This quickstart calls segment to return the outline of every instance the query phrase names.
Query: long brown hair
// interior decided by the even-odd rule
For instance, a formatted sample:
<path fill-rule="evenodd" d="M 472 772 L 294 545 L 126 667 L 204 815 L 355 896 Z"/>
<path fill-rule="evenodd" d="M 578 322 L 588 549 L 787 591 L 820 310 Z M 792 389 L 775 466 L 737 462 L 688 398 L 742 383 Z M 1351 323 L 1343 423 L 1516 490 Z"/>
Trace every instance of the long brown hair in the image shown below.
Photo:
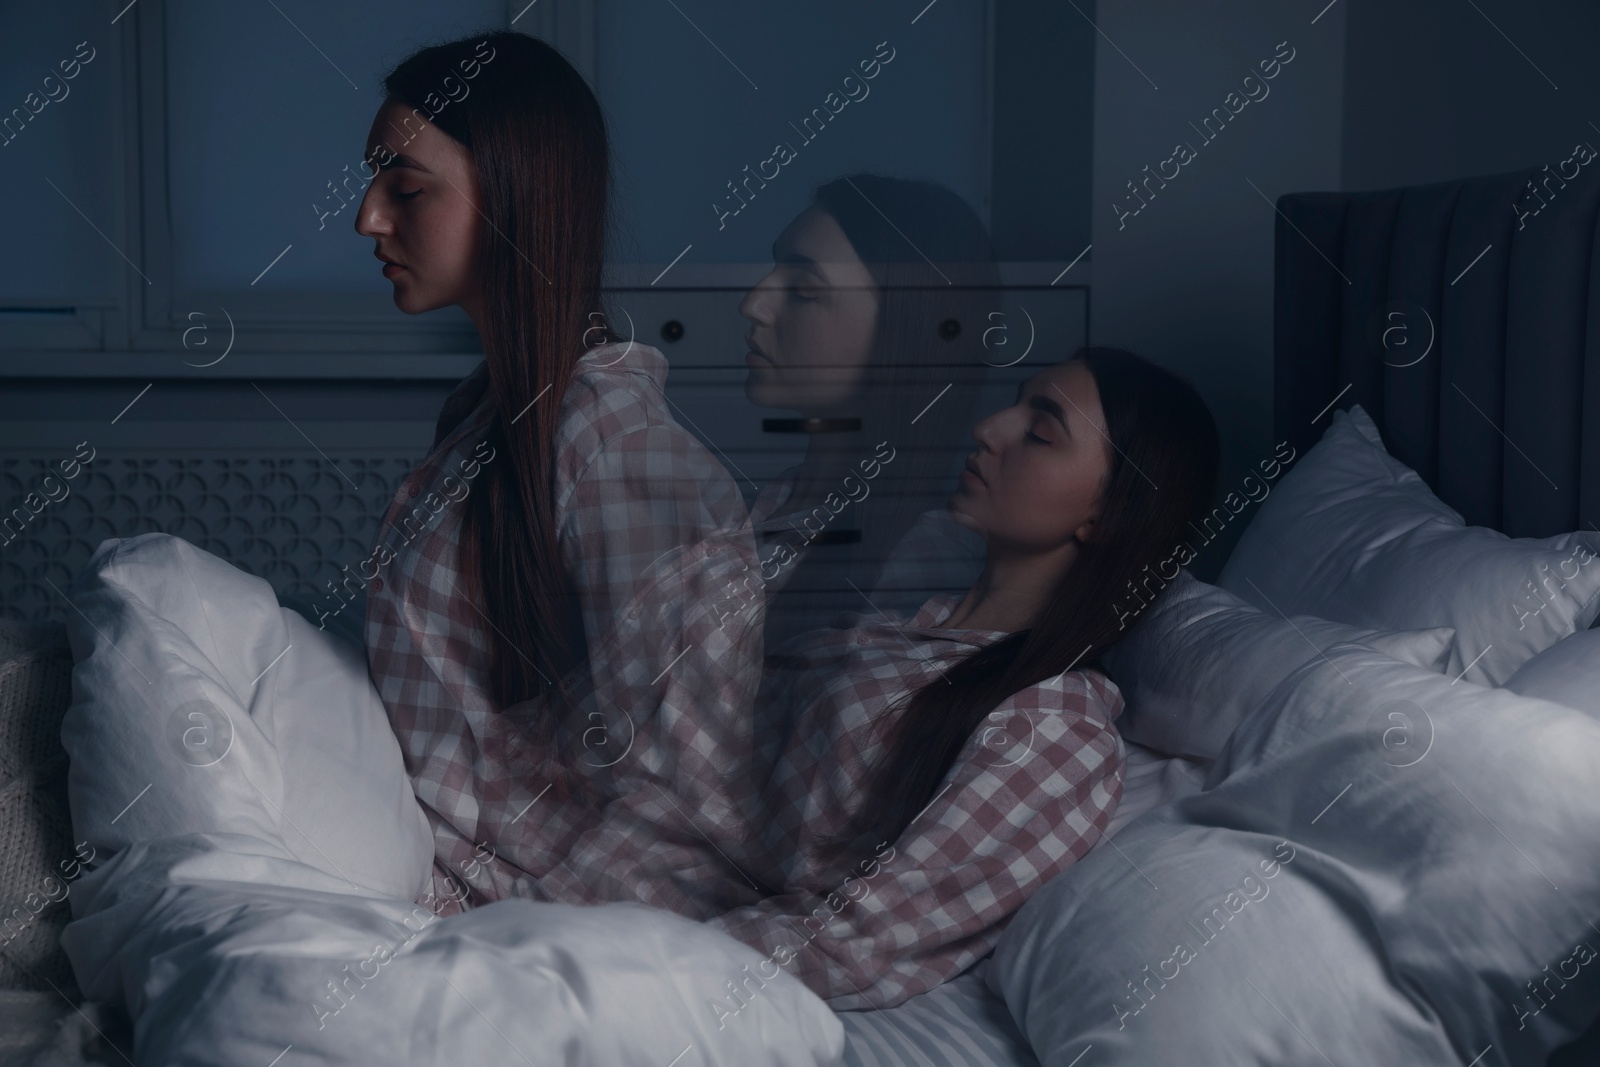
<path fill-rule="evenodd" d="M 499 709 L 550 693 L 583 655 L 581 618 L 557 539 L 553 494 L 558 415 L 577 360 L 588 345 L 616 339 L 593 315 L 600 310 L 603 258 L 609 218 L 610 153 L 606 123 L 596 98 L 577 70 L 554 48 L 533 36 L 496 30 L 421 49 L 400 63 L 382 84 L 386 95 L 425 111 L 424 100 L 438 101 L 442 83 L 479 63 L 469 94 L 433 115 L 430 121 L 466 148 L 476 165 L 485 228 L 479 258 L 483 291 L 481 336 L 496 414 L 486 436 L 511 462 L 486 465 L 476 491 L 465 501 L 461 539 L 463 575 L 476 578 L 474 600 L 493 630 L 492 688 Z M 536 724 L 555 737 L 553 721 Z"/>
<path fill-rule="evenodd" d="M 1070 358 L 1085 362 L 1095 381 L 1112 448 L 1094 537 L 1084 545 L 1032 626 L 965 655 L 943 673 L 901 699 L 878 761 L 869 771 L 867 789 L 846 828 L 823 843 L 818 852 L 826 867 L 895 839 L 927 803 L 981 721 L 1008 697 L 1065 671 L 1100 666 L 1100 655 L 1123 635 L 1128 616 L 1114 605 L 1136 575 L 1168 558 L 1186 537 L 1189 521 L 1209 507 L 1217 487 L 1220 447 L 1216 423 L 1202 398 L 1187 380 L 1129 351 L 1099 346 L 1082 348 Z"/>

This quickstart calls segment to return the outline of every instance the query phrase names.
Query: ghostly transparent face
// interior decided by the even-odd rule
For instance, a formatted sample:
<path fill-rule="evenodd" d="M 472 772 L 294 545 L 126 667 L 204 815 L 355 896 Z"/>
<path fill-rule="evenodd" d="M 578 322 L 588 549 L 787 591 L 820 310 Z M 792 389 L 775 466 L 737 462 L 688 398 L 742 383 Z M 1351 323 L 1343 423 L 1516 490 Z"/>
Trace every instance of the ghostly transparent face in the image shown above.
<path fill-rule="evenodd" d="M 356 216 L 355 229 L 360 234 L 374 239 L 376 256 L 399 266 L 374 265 L 392 282 L 394 303 L 402 311 L 414 314 L 458 304 L 473 314 L 479 302 L 478 245 L 485 229 L 480 211 L 477 169 L 466 148 L 404 104 L 391 98 L 378 110 L 365 145 L 369 166 L 379 169 L 366 191 Z"/>
<path fill-rule="evenodd" d="M 948 505 L 954 519 L 986 536 L 991 553 L 1040 554 L 1062 548 L 1070 542 L 1091 539 L 1103 486 L 1107 480 L 1112 451 L 1093 375 L 1082 361 L 1067 361 L 1039 372 L 1021 386 L 1015 403 L 981 420 L 972 430 L 978 444 Z"/>
<path fill-rule="evenodd" d="M 746 396 L 757 406 L 800 411 L 809 416 L 859 415 L 856 396 L 870 358 L 876 333 L 879 298 L 875 281 L 832 215 L 814 206 L 799 214 L 773 244 L 774 267 L 741 301 L 738 312 L 749 321 Z"/>

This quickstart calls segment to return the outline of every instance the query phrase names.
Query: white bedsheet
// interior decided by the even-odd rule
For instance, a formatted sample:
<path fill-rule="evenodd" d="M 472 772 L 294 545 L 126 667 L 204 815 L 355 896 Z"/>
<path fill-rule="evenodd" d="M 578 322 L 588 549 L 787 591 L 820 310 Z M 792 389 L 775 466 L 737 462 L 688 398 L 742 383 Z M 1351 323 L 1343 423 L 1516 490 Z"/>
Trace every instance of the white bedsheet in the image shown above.
<path fill-rule="evenodd" d="M 706 1064 L 809 1064 L 837 1062 L 843 1033 L 822 1002 L 787 974 L 724 1026 L 706 1004 L 760 954 L 693 921 L 635 903 L 582 907 L 508 899 L 441 920 L 409 901 L 372 896 L 247 838 L 193 836 L 133 845 L 79 881 L 74 897 L 83 916 L 68 926 L 62 941 L 90 998 L 122 1002 L 135 1020 L 135 1060 L 163 1064 L 268 1064 L 292 1048 L 298 1064 L 444 1064 L 586 1062 L 623 1065 Z"/>
<path fill-rule="evenodd" d="M 842 1053 L 843 1027 L 824 1002 L 790 974 L 761 972 L 762 954 L 718 931 L 670 913 L 627 902 L 587 908 L 511 899 L 441 919 L 413 902 L 428 856 L 416 854 L 417 811 L 391 733 L 385 746 L 363 661 L 340 654 L 329 637 L 279 607 L 268 586 L 176 538 L 154 534 L 104 543 L 73 590 L 74 701 L 64 725 L 74 825 L 106 859 L 75 881 L 63 944 L 86 997 L 120 1005 L 134 1021 L 135 1060 L 163 1064 L 444 1064 L 586 1062 L 612 1065 L 835 1064 Z M 714 1010 L 729 984 L 759 972 L 766 983 L 735 1017 Z"/>
<path fill-rule="evenodd" d="M 1104 838 L 1093 847 L 1097 850 L 1139 816 L 1170 801 L 1200 792 L 1211 762 L 1173 756 L 1139 744 L 1125 740 L 1126 761 L 1122 795 Z"/>

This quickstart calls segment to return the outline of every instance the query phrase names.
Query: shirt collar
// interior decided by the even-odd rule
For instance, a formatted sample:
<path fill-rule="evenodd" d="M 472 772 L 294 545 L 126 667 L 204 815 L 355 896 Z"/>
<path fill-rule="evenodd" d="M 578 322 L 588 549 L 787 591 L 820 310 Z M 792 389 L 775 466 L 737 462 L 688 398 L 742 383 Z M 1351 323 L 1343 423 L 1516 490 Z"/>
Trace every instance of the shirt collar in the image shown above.
<path fill-rule="evenodd" d="M 620 372 L 641 373 L 648 377 L 659 387 L 663 387 L 669 367 L 668 362 L 659 350 L 635 340 L 624 340 L 587 349 L 578 360 L 578 369 L 608 369 Z"/>
<path fill-rule="evenodd" d="M 949 640 L 979 646 L 988 645 L 1010 635 L 1005 631 L 959 627 L 950 628 L 940 625 L 952 615 L 965 593 L 940 593 L 931 596 L 913 616 L 899 628 L 909 634 L 914 633 L 931 638 Z"/>

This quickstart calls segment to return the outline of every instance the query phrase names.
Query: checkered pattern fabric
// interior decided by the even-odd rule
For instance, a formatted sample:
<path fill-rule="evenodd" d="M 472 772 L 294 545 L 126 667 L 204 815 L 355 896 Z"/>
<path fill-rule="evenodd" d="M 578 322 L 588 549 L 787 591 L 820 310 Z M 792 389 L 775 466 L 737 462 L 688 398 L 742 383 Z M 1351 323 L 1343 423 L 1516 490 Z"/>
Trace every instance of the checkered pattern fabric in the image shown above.
<path fill-rule="evenodd" d="M 1053 677 L 1008 698 L 974 731 L 933 798 L 893 843 L 883 843 L 829 893 L 785 891 L 734 909 L 711 922 L 784 965 L 839 1011 L 894 1006 L 955 976 L 992 950 L 1007 921 L 1033 892 L 1099 842 L 1120 799 L 1126 751 L 1112 724 L 1124 704 L 1116 684 L 1097 670 L 1073 670 Z M 848 630 L 823 631 L 792 640 L 766 674 L 754 717 L 763 748 L 755 766 L 766 769 L 757 834 L 737 855 L 753 874 L 773 886 L 807 885 L 824 873 L 816 858 L 816 844 L 842 828 L 866 788 L 863 770 L 876 758 L 893 717 L 884 711 L 909 689 L 941 685 L 940 675 L 950 662 L 1006 635 L 993 631 L 940 628 L 962 597 L 946 593 L 930 598 L 913 617 L 864 613 Z"/>
<path fill-rule="evenodd" d="M 369 586 L 366 637 L 371 673 L 398 736 L 415 791 L 435 831 L 436 858 L 433 893 L 441 913 L 510 896 L 578 903 L 633 899 L 702 919 L 759 894 L 729 870 L 717 847 L 750 834 L 730 786 L 751 758 L 749 710 L 760 678 L 762 599 L 748 581 L 756 553 L 741 495 L 718 461 L 670 418 L 663 390 L 667 361 L 649 346 L 618 344 L 588 351 L 563 399 L 557 443 L 556 504 L 560 546 L 581 607 L 589 653 L 560 727 L 583 748 L 576 760 L 592 803 L 561 800 L 530 772 L 540 758 L 520 722 L 553 709 L 533 699 L 498 712 L 490 695 L 491 630 L 458 566 L 461 504 L 484 464 L 509 462 L 483 441 L 496 409 L 487 393 L 409 477 L 383 520 L 379 538 L 396 556 Z"/>
<path fill-rule="evenodd" d="M 998 632 L 941 628 L 960 596 L 934 596 L 913 616 L 868 612 L 849 628 L 803 635 L 761 667 L 765 591 L 756 541 L 737 488 L 714 458 L 671 419 L 662 390 L 667 365 L 657 351 L 638 345 L 598 348 L 585 355 L 561 408 L 557 477 L 558 540 L 581 602 L 588 647 L 578 699 L 562 728 L 584 742 L 577 763 L 594 804 L 560 800 L 529 772 L 538 760 L 516 724 L 527 715 L 554 713 L 530 701 L 496 712 L 489 694 L 490 630 L 458 569 L 461 501 L 483 464 L 508 461 L 482 445 L 495 410 L 488 394 L 438 444 L 397 495 L 379 534 L 396 556 L 369 585 L 366 635 L 371 669 L 435 836 L 436 864 L 430 902 L 442 913 L 512 896 L 580 904 L 633 900 L 711 922 L 789 967 L 838 1010 L 895 1005 L 958 974 L 987 953 L 1025 898 L 1100 840 L 1120 797 L 1125 752 L 1112 724 L 1123 702 L 1114 684 L 1097 671 L 1068 671 L 1010 697 L 975 731 L 929 806 L 856 877 L 826 896 L 796 889 L 819 874 L 814 847 L 853 813 L 899 696 L 937 678 L 949 661 L 1004 636 Z"/>

